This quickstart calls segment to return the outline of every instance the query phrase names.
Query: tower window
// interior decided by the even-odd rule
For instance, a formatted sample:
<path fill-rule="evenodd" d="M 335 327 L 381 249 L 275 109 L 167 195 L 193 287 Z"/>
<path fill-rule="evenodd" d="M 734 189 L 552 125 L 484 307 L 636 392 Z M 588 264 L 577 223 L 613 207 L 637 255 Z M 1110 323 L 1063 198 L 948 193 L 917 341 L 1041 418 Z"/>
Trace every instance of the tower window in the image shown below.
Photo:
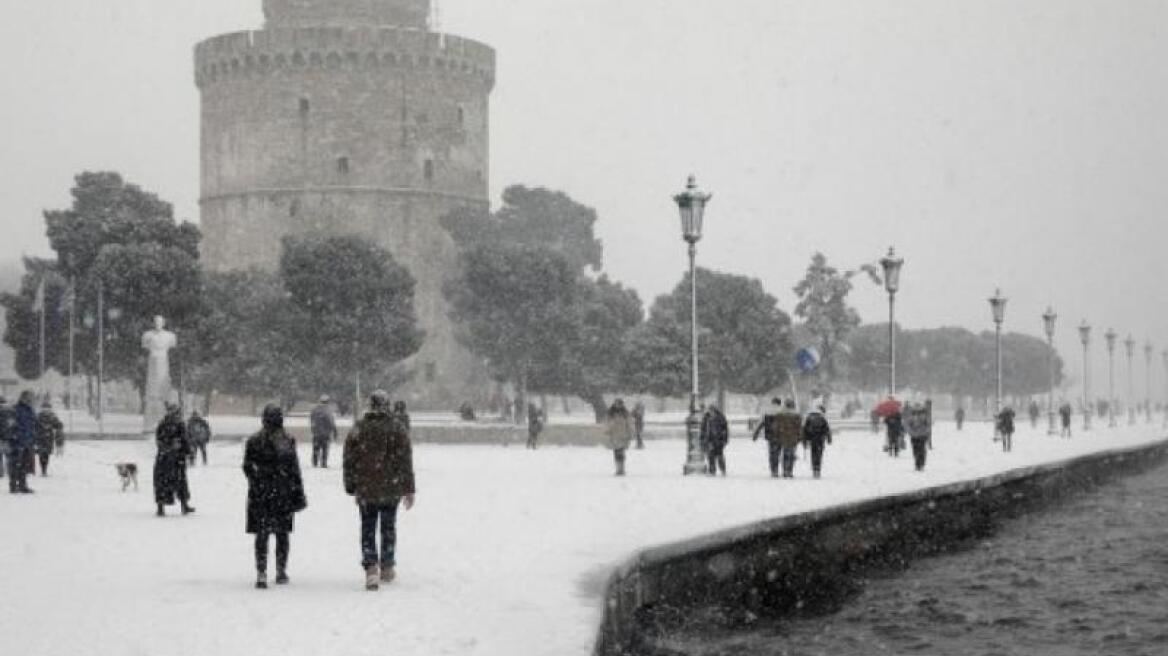
<path fill-rule="evenodd" d="M 310 111 L 310 101 L 306 98 L 300 98 L 299 103 L 299 112 L 302 118 L 307 116 Z"/>
<path fill-rule="evenodd" d="M 350 170 L 350 163 L 348 157 L 340 157 L 337 160 L 336 168 L 337 166 L 337 172 L 343 175 L 349 174 Z"/>
<path fill-rule="evenodd" d="M 433 181 L 434 177 L 434 164 L 433 160 L 427 159 L 424 164 L 424 177 L 427 182 Z"/>

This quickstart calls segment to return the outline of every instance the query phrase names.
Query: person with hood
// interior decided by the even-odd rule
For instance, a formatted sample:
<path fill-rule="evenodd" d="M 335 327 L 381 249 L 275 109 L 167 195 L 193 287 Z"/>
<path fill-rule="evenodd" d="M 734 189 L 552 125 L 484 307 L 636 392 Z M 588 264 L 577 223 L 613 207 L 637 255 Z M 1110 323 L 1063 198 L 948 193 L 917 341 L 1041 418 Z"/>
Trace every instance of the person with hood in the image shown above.
<path fill-rule="evenodd" d="M 932 430 L 930 414 L 926 405 L 918 403 L 906 406 L 907 430 L 911 443 L 916 471 L 923 471 L 926 463 L 928 448 Z"/>
<path fill-rule="evenodd" d="M 186 471 L 186 465 L 191 447 L 185 424 L 181 415 L 181 409 L 177 404 L 169 402 L 165 405 L 166 413 L 156 429 L 156 439 L 157 453 L 154 466 L 153 479 L 157 516 L 161 517 L 165 516 L 165 506 L 172 505 L 178 499 L 183 516 L 195 512 L 195 508 L 189 505 L 190 493 Z"/>
<path fill-rule="evenodd" d="M 207 446 L 211 438 L 211 429 L 209 423 L 203 418 L 202 418 L 197 410 L 193 410 L 187 422 L 187 430 L 192 447 L 189 457 L 189 465 L 193 467 L 196 463 L 196 456 L 201 453 L 203 466 L 207 465 Z"/>
<path fill-rule="evenodd" d="M 825 408 L 821 405 L 813 408 L 803 423 L 802 436 L 804 443 L 810 445 L 812 470 L 814 478 L 819 479 L 821 475 L 823 458 L 826 444 L 832 443 L 832 432 L 826 416 Z"/>
<path fill-rule="evenodd" d="M 8 438 L 8 468 L 10 494 L 33 494 L 27 483 L 27 476 L 29 472 L 28 459 L 35 448 L 37 433 L 37 421 L 36 412 L 32 409 L 33 393 L 27 390 L 22 392 L 15 408 L 11 411 Z"/>
<path fill-rule="evenodd" d="M 321 395 L 318 404 L 312 411 L 310 415 L 310 421 L 312 436 L 312 466 L 327 468 L 328 455 L 330 442 L 337 440 L 337 428 L 330 405 L 330 398 L 326 395 Z"/>
<path fill-rule="evenodd" d="M 51 402 L 47 398 L 42 402 L 41 410 L 37 417 L 37 437 L 36 450 L 40 466 L 42 478 L 47 476 L 47 468 L 56 445 L 61 440 L 60 435 L 64 430 L 63 424 L 53 411 Z"/>
<path fill-rule="evenodd" d="M 729 431 L 728 422 L 725 416 L 717 405 L 712 404 L 703 416 L 700 433 L 700 438 L 702 449 L 706 453 L 708 462 L 707 469 L 707 475 L 714 476 L 720 471 L 722 475 L 726 476 L 726 466 L 724 452 L 729 440 Z"/>
<path fill-rule="evenodd" d="M 782 410 L 782 400 L 776 397 L 772 401 L 775 413 L 765 414 L 754 430 L 751 440 L 756 442 L 761 432 L 768 445 L 768 460 L 771 476 L 777 478 L 779 474 L 779 467 L 782 449 L 778 439 L 776 418 L 778 413 Z"/>
<path fill-rule="evenodd" d="M 262 429 L 247 440 L 242 468 L 248 484 L 246 532 L 255 536 L 256 589 L 267 589 L 268 538 L 275 534 L 276 550 L 276 585 L 288 584 L 287 567 L 290 549 L 290 536 L 294 527 L 294 514 L 305 509 L 307 504 L 295 441 L 285 432 L 283 412 L 279 406 L 271 404 L 265 407 L 262 416 Z"/>
<path fill-rule="evenodd" d="M 396 578 L 396 521 L 399 504 L 409 510 L 414 506 L 416 491 L 411 445 L 407 428 L 392 411 L 388 394 L 382 390 L 375 390 L 370 397 L 370 410 L 354 427 L 345 441 L 343 452 L 343 482 L 346 493 L 355 497 L 360 517 L 362 562 L 367 590 L 376 591 L 381 583 L 390 583 Z M 380 551 L 377 542 L 378 526 L 380 529 Z"/>
<path fill-rule="evenodd" d="M 627 450 L 633 440 L 633 429 L 631 417 L 622 399 L 617 398 L 607 412 L 606 427 L 606 433 L 609 448 L 613 451 L 615 467 L 615 475 L 619 477 L 625 476 L 625 467 Z"/>

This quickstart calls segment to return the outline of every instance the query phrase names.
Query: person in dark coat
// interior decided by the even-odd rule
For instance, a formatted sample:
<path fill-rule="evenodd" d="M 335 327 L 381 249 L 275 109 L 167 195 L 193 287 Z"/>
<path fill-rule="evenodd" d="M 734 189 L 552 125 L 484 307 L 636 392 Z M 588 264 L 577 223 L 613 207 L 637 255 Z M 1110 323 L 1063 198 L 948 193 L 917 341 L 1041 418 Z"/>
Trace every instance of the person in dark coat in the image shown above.
<path fill-rule="evenodd" d="M 646 409 L 643 402 L 638 401 L 633 408 L 632 414 L 635 438 L 635 448 L 639 450 L 644 450 L 644 445 L 643 436 L 645 424 L 645 415 Z"/>
<path fill-rule="evenodd" d="M 766 414 L 765 414 L 754 430 L 751 440 L 756 442 L 761 432 L 768 445 L 768 463 L 772 477 L 778 477 L 781 452 L 781 448 L 776 431 L 777 424 L 775 420 L 776 413 Z M 777 414 L 782 408 L 782 400 L 777 397 L 771 400 Z"/>
<path fill-rule="evenodd" d="M 189 457 L 189 464 L 193 467 L 196 463 L 196 456 L 201 453 L 203 465 L 207 465 L 207 446 L 212 437 L 210 425 L 205 419 L 201 417 L 197 410 L 193 410 L 189 418 L 187 424 L 187 429 L 192 448 Z"/>
<path fill-rule="evenodd" d="M 627 451 L 633 440 L 634 431 L 631 417 L 622 399 L 617 398 L 607 411 L 605 431 L 608 442 L 608 446 L 613 452 L 616 476 L 621 477 L 625 476 L 625 470 Z"/>
<path fill-rule="evenodd" d="M 370 410 L 354 427 L 345 441 L 343 455 L 343 482 L 346 493 L 355 497 L 360 512 L 362 560 L 367 590 L 377 590 L 380 583 L 390 583 L 396 576 L 396 521 L 399 503 L 408 510 L 413 507 L 416 493 L 411 443 L 406 425 L 391 411 L 388 393 L 378 389 L 370 396 Z M 377 529 L 380 524 L 380 551 L 377 544 Z"/>
<path fill-rule="evenodd" d="M 729 429 L 727 420 L 725 416 L 717 405 L 711 405 L 703 416 L 700 435 L 702 449 L 706 454 L 708 462 L 707 469 L 707 475 L 714 476 L 720 471 L 722 475 L 726 476 L 726 466 L 724 452 L 729 440 Z"/>
<path fill-rule="evenodd" d="M 1007 406 L 1001 410 L 995 419 L 996 425 L 996 429 L 1000 437 L 1004 442 L 1004 449 L 1009 452 L 1012 448 L 1012 438 L 1015 432 L 1015 412 L 1011 407 Z"/>
<path fill-rule="evenodd" d="M 955 415 L 956 426 L 958 431 L 961 431 L 966 417 L 966 412 L 964 408 L 959 406 L 956 410 Z"/>
<path fill-rule="evenodd" d="M 329 447 L 331 442 L 336 440 L 338 433 L 332 411 L 329 405 L 331 399 L 326 395 L 321 397 L 318 404 L 312 411 L 310 415 L 310 421 L 312 437 L 312 466 L 327 468 Z"/>
<path fill-rule="evenodd" d="M 930 412 L 926 405 L 918 403 L 906 407 L 907 419 L 907 430 L 909 434 L 913 452 L 916 471 L 923 471 L 926 465 L 928 446 L 931 436 L 932 430 Z"/>
<path fill-rule="evenodd" d="M 161 517 L 165 515 L 165 507 L 179 501 L 183 515 L 193 513 L 196 509 L 189 505 L 190 494 L 186 470 L 186 465 L 191 447 L 185 424 L 181 415 L 181 410 L 177 404 L 167 403 L 166 407 L 167 413 L 156 428 L 156 439 L 157 453 L 154 468 L 153 477 L 157 516 Z"/>
<path fill-rule="evenodd" d="M 4 396 L 0 395 L 0 478 L 6 477 L 7 473 L 6 459 L 9 455 L 15 419 L 13 410 L 7 405 L 7 400 Z"/>
<path fill-rule="evenodd" d="M 1072 421 L 1073 409 L 1070 403 L 1065 402 L 1059 407 L 1059 412 L 1061 424 L 1061 436 L 1068 438 L 1072 437 Z"/>
<path fill-rule="evenodd" d="M 1037 402 L 1032 400 L 1028 408 L 1030 420 L 1032 428 L 1037 428 L 1038 422 L 1041 412 L 1040 406 Z"/>
<path fill-rule="evenodd" d="M 902 412 L 898 410 L 889 415 L 884 419 L 886 427 L 887 443 L 885 449 L 891 456 L 897 456 L 900 450 L 904 450 L 904 430 L 903 417 Z"/>
<path fill-rule="evenodd" d="M 276 535 L 276 585 L 288 584 L 287 567 L 290 549 L 290 535 L 293 531 L 294 514 L 305 509 L 307 504 L 298 457 L 296 442 L 283 430 L 283 412 L 279 406 L 267 405 L 262 414 L 262 429 L 247 440 L 242 468 L 249 485 L 248 494 L 246 532 L 255 536 L 255 557 L 258 589 L 267 589 L 268 537 Z"/>
<path fill-rule="evenodd" d="M 533 404 L 529 404 L 527 410 L 528 438 L 526 447 L 533 450 L 537 449 L 539 436 L 542 432 L 544 424 L 543 418 L 541 410 Z"/>
<path fill-rule="evenodd" d="M 803 424 L 803 441 L 810 446 L 813 476 L 817 479 L 821 477 L 823 457 L 826 444 L 832 443 L 832 432 L 823 406 L 816 406 L 808 415 Z"/>
<path fill-rule="evenodd" d="M 25 390 L 21 395 L 11 414 L 11 422 L 9 432 L 8 472 L 10 493 L 29 494 L 33 492 L 27 485 L 27 476 L 30 472 L 28 460 L 33 457 L 37 438 L 37 415 L 32 406 L 33 400 L 33 392 Z"/>
<path fill-rule="evenodd" d="M 41 410 L 37 418 L 37 435 L 36 450 L 40 466 L 42 477 L 47 476 L 47 469 L 55 447 L 59 440 L 59 435 L 63 433 L 64 427 L 62 423 L 52 410 L 51 402 L 46 399 L 42 404 Z"/>
<path fill-rule="evenodd" d="M 393 404 L 393 414 L 396 419 L 404 425 L 407 434 L 409 434 L 411 430 L 411 419 L 408 410 L 407 402 L 399 400 Z"/>

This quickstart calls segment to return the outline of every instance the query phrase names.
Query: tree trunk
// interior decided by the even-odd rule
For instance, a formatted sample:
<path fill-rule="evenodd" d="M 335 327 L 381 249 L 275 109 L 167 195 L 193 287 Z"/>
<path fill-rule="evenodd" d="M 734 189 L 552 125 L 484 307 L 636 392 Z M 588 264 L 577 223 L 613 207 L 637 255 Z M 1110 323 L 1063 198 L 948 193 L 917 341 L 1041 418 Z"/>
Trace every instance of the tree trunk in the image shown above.
<path fill-rule="evenodd" d="M 597 424 L 603 424 L 607 417 L 607 412 L 608 408 L 602 393 L 595 391 L 591 391 L 581 396 L 593 409 L 595 419 Z"/>

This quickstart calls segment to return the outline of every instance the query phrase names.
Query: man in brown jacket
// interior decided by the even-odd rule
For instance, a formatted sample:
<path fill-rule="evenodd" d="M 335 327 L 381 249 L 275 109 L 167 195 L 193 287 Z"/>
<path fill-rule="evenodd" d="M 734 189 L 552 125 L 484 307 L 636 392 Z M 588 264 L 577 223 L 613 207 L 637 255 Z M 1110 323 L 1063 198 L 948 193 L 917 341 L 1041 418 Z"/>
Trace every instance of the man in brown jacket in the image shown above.
<path fill-rule="evenodd" d="M 370 410 L 355 426 L 345 441 L 343 455 L 343 478 L 346 493 L 356 497 L 361 519 L 362 566 L 366 572 L 366 590 L 377 590 L 380 583 L 390 583 L 395 577 L 396 518 L 399 502 L 408 510 L 412 508 L 415 500 L 415 480 L 412 462 L 412 449 L 406 425 L 392 413 L 388 393 L 378 389 L 370 396 Z M 379 552 L 376 537 L 379 523 L 381 547 Z"/>

